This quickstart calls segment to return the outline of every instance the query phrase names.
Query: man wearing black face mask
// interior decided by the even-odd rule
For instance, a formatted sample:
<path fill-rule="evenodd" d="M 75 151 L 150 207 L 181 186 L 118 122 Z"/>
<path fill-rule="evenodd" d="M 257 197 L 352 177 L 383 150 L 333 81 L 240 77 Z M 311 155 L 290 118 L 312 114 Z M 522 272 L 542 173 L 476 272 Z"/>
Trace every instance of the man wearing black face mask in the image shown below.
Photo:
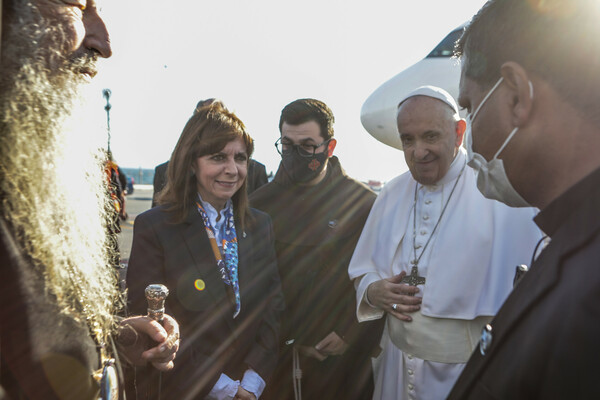
<path fill-rule="evenodd" d="M 347 274 L 348 264 L 376 195 L 364 185 L 347 176 L 333 153 L 337 142 L 333 137 L 333 113 L 323 102 L 313 99 L 299 99 L 287 105 L 282 111 L 279 125 L 281 136 L 275 144 L 282 157 L 282 161 L 273 181 L 257 190 L 250 198 L 252 206 L 270 214 L 274 223 L 278 263 L 286 304 L 286 311 L 282 318 L 282 353 L 276 373 L 262 398 L 287 399 L 299 398 L 300 391 L 305 399 L 323 398 L 370 399 L 373 390 L 370 357 L 381 336 L 380 323 L 359 326 L 355 316 L 355 301 L 354 290 Z M 301 379 L 292 377 L 292 366 L 303 371 Z"/>

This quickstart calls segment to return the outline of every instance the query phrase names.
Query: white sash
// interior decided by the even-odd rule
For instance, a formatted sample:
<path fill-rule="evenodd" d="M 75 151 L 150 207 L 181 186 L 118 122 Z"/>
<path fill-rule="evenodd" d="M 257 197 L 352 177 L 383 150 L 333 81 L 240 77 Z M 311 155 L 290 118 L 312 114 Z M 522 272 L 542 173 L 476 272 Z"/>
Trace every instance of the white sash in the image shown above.
<path fill-rule="evenodd" d="M 472 320 L 439 318 L 426 317 L 420 312 L 410 313 L 413 322 L 401 321 L 391 315 L 387 317 L 388 330 L 392 343 L 405 353 L 413 355 L 421 359 L 443 363 L 466 363 L 479 340 L 483 326 L 492 320 L 493 316 L 480 316 Z"/>

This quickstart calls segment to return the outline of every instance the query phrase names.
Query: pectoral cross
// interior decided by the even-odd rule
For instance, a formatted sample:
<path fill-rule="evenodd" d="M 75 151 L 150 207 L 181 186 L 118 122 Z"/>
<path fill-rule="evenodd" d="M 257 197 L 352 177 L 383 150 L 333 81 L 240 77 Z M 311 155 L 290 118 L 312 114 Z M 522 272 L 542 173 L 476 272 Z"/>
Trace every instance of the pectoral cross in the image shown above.
<path fill-rule="evenodd" d="M 418 275 L 418 269 L 417 265 L 413 265 L 411 270 L 411 274 L 406 276 L 402 279 L 401 283 L 407 284 L 413 286 L 422 285 L 420 284 L 425 284 L 426 280 L 426 278 Z"/>

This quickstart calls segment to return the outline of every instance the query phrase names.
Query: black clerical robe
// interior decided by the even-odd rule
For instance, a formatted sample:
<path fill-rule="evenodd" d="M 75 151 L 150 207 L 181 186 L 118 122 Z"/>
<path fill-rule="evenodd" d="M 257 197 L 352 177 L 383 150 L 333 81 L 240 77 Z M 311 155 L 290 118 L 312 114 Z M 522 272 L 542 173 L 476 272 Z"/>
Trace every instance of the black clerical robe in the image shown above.
<path fill-rule="evenodd" d="M 348 276 L 348 265 L 368 214 L 376 196 L 367 186 L 347 176 L 336 157 L 329 160 L 327 176 L 318 184 L 310 187 L 294 184 L 281 165 L 272 182 L 258 189 L 250 198 L 251 205 L 270 214 L 274 224 L 276 253 L 287 310 L 282 317 L 281 351 L 276 376 L 267 385 L 266 398 L 280 399 L 293 398 L 291 345 L 285 343 L 293 340 L 295 345 L 315 346 L 331 332 L 335 332 L 351 346 L 342 356 L 330 356 L 323 363 L 311 358 L 301 358 L 303 398 L 319 398 L 370 399 L 372 392 L 371 363 L 370 356 L 378 346 L 381 335 L 381 322 L 358 324 L 355 314 L 356 309 L 354 287 Z"/>

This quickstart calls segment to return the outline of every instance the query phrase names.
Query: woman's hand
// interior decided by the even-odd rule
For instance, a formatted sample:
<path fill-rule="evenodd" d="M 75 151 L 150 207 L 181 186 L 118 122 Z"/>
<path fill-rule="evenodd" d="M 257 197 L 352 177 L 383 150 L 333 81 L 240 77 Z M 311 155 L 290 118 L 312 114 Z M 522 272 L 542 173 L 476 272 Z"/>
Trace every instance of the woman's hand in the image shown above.
<path fill-rule="evenodd" d="M 252 393 L 239 386 L 236 394 L 234 398 L 234 400 L 256 400 L 256 396 Z"/>

